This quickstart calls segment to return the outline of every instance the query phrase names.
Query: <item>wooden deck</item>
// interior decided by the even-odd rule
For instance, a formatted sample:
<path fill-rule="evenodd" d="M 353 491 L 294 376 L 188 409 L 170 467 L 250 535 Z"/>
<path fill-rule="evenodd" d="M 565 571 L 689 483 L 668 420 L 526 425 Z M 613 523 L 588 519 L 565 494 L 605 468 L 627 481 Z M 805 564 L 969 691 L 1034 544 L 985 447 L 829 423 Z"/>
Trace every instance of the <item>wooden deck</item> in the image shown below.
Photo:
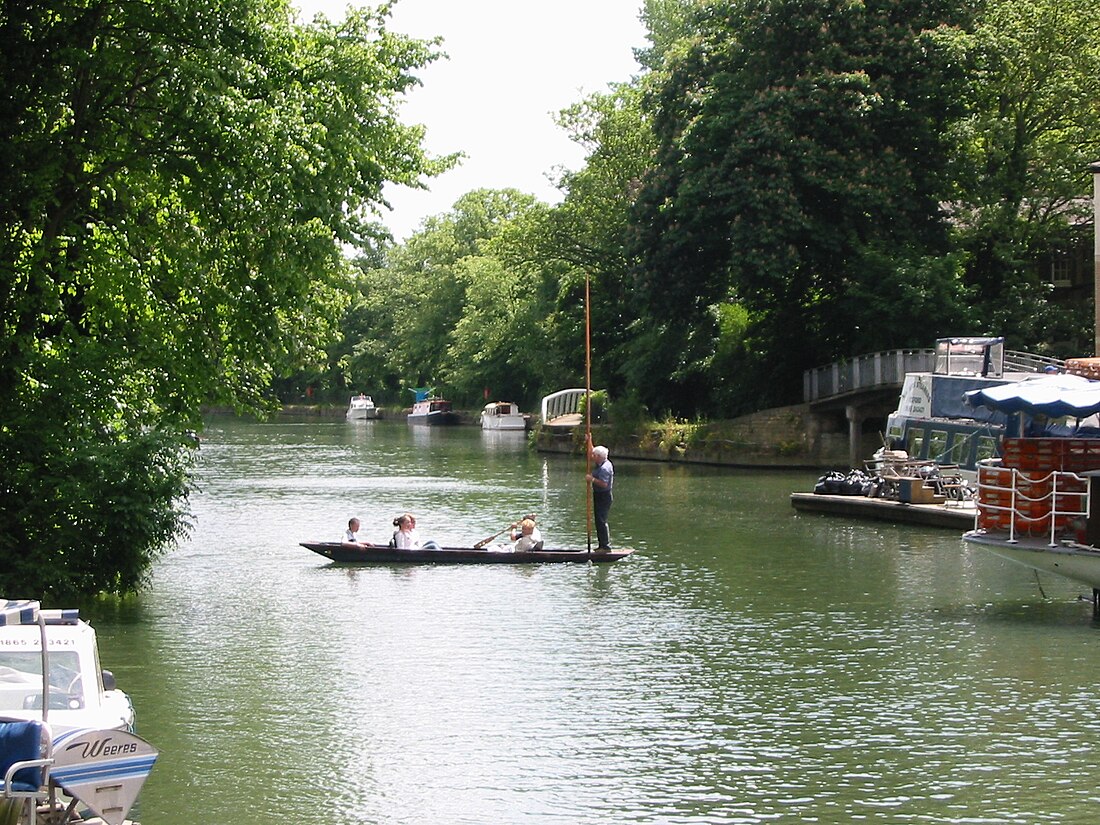
<path fill-rule="evenodd" d="M 972 504 L 910 504 L 892 500 L 853 496 L 806 493 L 791 493 L 791 505 L 800 512 L 817 513 L 869 520 L 874 520 L 942 528 L 955 530 L 961 533 L 974 527 L 976 511 Z"/>
<path fill-rule="evenodd" d="M 561 415 L 544 422 L 543 427 L 560 428 L 566 428 L 571 429 L 582 425 L 584 416 L 580 413 L 569 413 Z"/>

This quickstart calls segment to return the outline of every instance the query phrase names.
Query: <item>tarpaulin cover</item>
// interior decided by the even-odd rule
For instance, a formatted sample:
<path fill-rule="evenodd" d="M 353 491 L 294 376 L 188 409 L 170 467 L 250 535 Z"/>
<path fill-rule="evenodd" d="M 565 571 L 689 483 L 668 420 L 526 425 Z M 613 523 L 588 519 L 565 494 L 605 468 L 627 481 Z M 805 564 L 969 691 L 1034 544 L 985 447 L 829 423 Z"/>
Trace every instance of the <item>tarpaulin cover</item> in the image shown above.
<path fill-rule="evenodd" d="M 1025 413 L 1032 416 L 1044 415 L 1050 418 L 1070 417 L 1083 418 L 1100 412 L 1100 381 L 1092 381 L 1078 376 L 1065 374 L 1037 376 L 1013 383 L 966 392 L 966 401 L 974 407 L 982 407 L 1007 413 Z"/>

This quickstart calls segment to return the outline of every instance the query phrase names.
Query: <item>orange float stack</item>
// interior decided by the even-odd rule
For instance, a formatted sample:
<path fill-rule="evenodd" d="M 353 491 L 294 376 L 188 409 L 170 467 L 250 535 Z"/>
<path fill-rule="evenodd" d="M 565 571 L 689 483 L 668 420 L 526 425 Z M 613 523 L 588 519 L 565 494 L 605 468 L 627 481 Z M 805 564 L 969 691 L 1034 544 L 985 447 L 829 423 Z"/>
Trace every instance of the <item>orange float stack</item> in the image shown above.
<path fill-rule="evenodd" d="M 979 495 L 977 527 L 987 530 L 1008 530 L 1011 522 L 1012 492 L 1012 470 L 995 466 L 980 466 L 978 470 Z"/>
<path fill-rule="evenodd" d="M 1093 380 L 1100 380 L 1100 358 L 1072 358 L 1065 361 L 1065 371 L 1070 374 L 1076 375 Z"/>
<path fill-rule="evenodd" d="M 1045 472 L 1056 471 L 1078 473 L 1100 469 L 1100 439 L 1066 438 L 1005 438 L 1002 451 L 1002 466 L 1029 472 Z"/>
<path fill-rule="evenodd" d="M 1100 467 L 1100 439 L 1040 439 L 1005 439 L 1001 467 L 982 467 L 979 472 L 980 492 L 978 526 L 987 529 L 1007 530 L 1011 522 L 1015 532 L 1023 534 L 1037 534 L 1050 533 L 1053 526 L 1055 532 L 1065 529 L 1076 516 L 1086 509 L 1087 481 L 1068 474 L 1077 474 Z"/>

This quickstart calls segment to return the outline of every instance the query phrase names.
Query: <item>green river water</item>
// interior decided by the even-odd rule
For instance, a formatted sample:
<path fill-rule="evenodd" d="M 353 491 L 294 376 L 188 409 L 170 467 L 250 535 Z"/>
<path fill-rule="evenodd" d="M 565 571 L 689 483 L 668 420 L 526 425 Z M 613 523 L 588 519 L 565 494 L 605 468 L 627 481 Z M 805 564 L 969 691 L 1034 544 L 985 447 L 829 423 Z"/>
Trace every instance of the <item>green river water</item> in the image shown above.
<path fill-rule="evenodd" d="M 617 461 L 612 543 L 637 547 L 636 556 L 612 565 L 340 567 L 298 546 L 304 540 L 339 540 L 350 515 L 362 519 L 362 537 L 384 542 L 394 515 L 411 510 L 424 537 L 466 546 L 534 510 L 550 545 L 585 545 L 584 459 L 533 452 L 519 434 L 409 427 L 404 423 L 282 419 L 258 423 L 212 417 L 203 436 L 200 490 L 191 501 L 197 523 L 191 538 L 157 563 L 151 588 L 122 612 L 95 616 L 103 661 L 136 703 L 139 732 L 162 751 L 136 810 L 143 825 L 292 823 L 296 825 L 719 823 L 1087 823 L 1100 821 L 1099 628 L 1073 582 L 1043 578 L 965 545 L 953 532 L 796 514 L 787 495 L 811 489 L 816 475 Z"/>

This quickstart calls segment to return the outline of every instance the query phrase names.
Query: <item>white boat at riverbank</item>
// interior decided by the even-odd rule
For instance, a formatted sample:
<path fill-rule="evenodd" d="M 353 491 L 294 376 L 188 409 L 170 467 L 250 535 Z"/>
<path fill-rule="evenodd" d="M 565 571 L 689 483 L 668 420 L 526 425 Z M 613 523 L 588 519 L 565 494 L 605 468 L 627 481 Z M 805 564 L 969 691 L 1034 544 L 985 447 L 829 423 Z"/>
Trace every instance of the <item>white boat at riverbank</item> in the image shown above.
<path fill-rule="evenodd" d="M 370 420 L 378 417 L 378 411 L 371 397 L 364 394 L 351 397 L 346 414 L 347 420 Z"/>
<path fill-rule="evenodd" d="M 123 823 L 158 755 L 156 749 L 133 733 L 135 715 L 129 696 L 117 688 L 112 673 L 100 669 L 95 632 L 74 610 L 43 610 L 35 600 L 0 602 L 0 762 L 4 767 L 4 783 L 0 806 L 1 821 L 22 823 Z"/>
<path fill-rule="evenodd" d="M 525 430 L 529 419 L 520 412 L 516 404 L 509 402 L 491 402 L 486 404 L 481 414 L 481 425 L 483 430 Z"/>
<path fill-rule="evenodd" d="M 790 498 L 796 509 L 862 518 L 953 527 L 973 523 L 977 513 L 973 501 L 978 464 L 998 457 L 1006 429 L 1014 420 L 1014 412 L 965 403 L 966 394 L 1014 385 L 1017 381 L 1044 379 L 1047 370 L 1060 371 L 1065 365 L 1059 360 L 1026 353 L 1004 351 L 1004 338 L 963 338 L 937 339 L 929 371 L 906 372 L 897 407 L 887 418 L 884 444 L 862 468 L 852 468 L 847 474 L 834 471 L 819 478 L 813 495 L 796 493 Z"/>
<path fill-rule="evenodd" d="M 1003 338 L 958 337 L 937 339 L 932 372 L 912 372 L 905 375 L 897 409 L 887 417 L 885 436 L 887 448 L 904 452 L 908 461 L 948 465 L 972 476 L 979 462 L 997 456 L 999 440 L 1003 436 L 1009 416 L 1004 411 L 968 406 L 963 399 L 967 392 L 1008 384 L 1043 373 L 1046 369 L 1059 370 L 1065 365 L 1059 360 L 1026 353 L 1006 352 Z"/>

